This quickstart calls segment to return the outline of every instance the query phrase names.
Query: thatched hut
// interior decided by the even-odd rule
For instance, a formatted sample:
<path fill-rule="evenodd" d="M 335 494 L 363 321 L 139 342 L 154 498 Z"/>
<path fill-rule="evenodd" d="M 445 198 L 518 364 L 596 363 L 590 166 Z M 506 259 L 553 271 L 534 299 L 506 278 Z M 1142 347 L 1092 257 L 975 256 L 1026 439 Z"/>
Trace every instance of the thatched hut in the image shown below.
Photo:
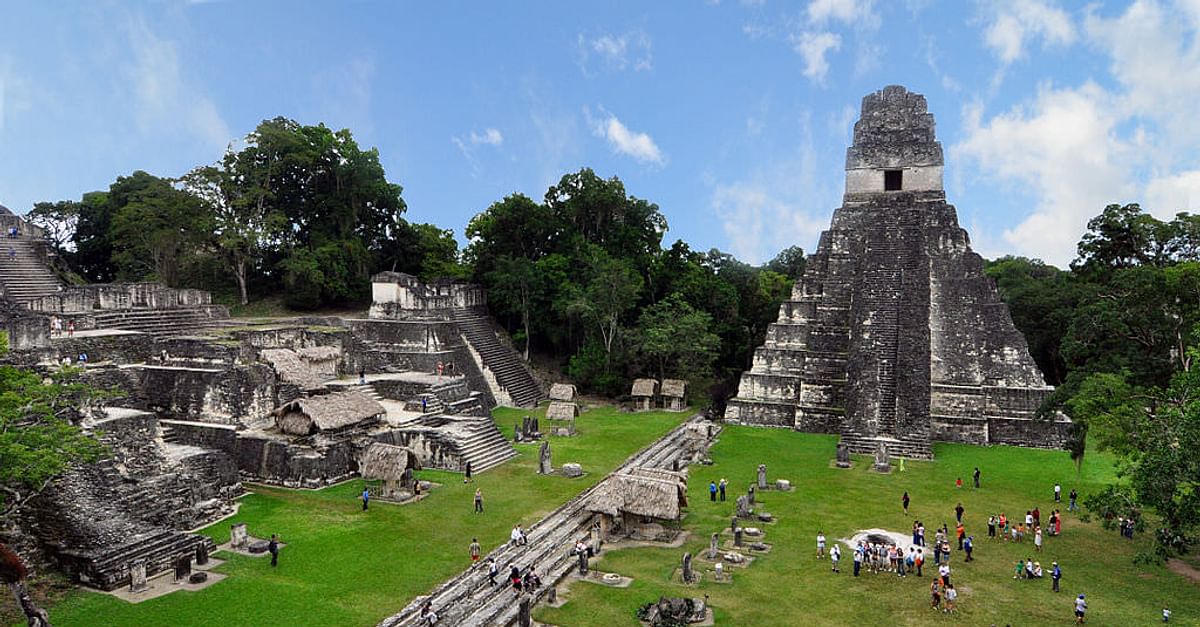
<path fill-rule="evenodd" d="M 605 538 L 618 529 L 627 536 L 645 523 L 678 522 L 682 516 L 681 509 L 687 506 L 687 480 L 684 474 L 667 470 L 644 468 L 635 468 L 629 471 L 611 476 L 600 485 L 587 504 L 589 510 L 600 515 L 601 530 Z"/>
<path fill-rule="evenodd" d="M 687 383 L 685 380 L 673 379 L 663 379 L 660 394 L 663 400 L 664 408 L 673 411 L 683 411 L 686 405 L 685 400 Z"/>
<path fill-rule="evenodd" d="M 277 426 L 283 433 L 298 436 L 309 436 L 317 433 L 335 434 L 375 425 L 387 411 L 379 402 L 357 391 L 345 391 L 316 396 L 298 398 L 279 407 L 274 413 Z"/>
<path fill-rule="evenodd" d="M 551 401 L 574 402 L 577 388 L 573 384 L 559 383 L 555 383 L 550 387 L 549 397 Z"/>
<path fill-rule="evenodd" d="M 638 411 L 648 411 L 653 409 L 655 399 L 658 389 L 658 382 L 653 379 L 636 379 L 633 384 L 631 394 L 635 403 L 635 409 Z"/>
<path fill-rule="evenodd" d="M 321 388 L 325 379 L 315 370 L 296 352 L 290 349 L 279 348 L 277 349 L 265 349 L 259 352 L 259 359 L 268 364 L 274 369 L 279 380 L 299 386 L 303 390 L 315 390 Z"/>
<path fill-rule="evenodd" d="M 577 404 L 570 402 L 556 401 L 552 401 L 546 411 L 546 420 L 553 420 L 573 421 L 578 416 L 580 412 Z"/>
<path fill-rule="evenodd" d="M 364 480 L 368 482 L 368 490 L 373 497 L 389 500 L 403 500 L 412 495 L 414 482 L 413 471 L 421 469 L 419 456 L 413 451 L 406 447 L 378 442 L 373 442 L 363 453 L 360 459 L 361 473 Z M 376 481 L 380 485 L 369 485 Z"/>

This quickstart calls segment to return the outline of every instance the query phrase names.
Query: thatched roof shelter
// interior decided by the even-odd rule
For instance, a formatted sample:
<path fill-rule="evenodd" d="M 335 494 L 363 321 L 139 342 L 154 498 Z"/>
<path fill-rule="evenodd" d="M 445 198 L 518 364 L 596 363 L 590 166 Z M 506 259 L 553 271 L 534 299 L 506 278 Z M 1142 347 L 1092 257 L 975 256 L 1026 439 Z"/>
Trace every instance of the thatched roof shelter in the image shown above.
<path fill-rule="evenodd" d="M 684 398 L 686 389 L 687 381 L 676 379 L 663 379 L 660 393 L 663 397 L 674 398 Z"/>
<path fill-rule="evenodd" d="M 606 480 L 599 486 L 587 505 L 588 510 L 616 517 L 625 514 L 662 520 L 678 521 L 681 517 L 681 508 L 687 507 L 687 478 L 680 473 L 664 470 L 636 468 L 627 472 L 614 475 Z"/>
<path fill-rule="evenodd" d="M 378 422 L 380 416 L 386 414 L 386 410 L 379 402 L 357 391 L 345 391 L 316 396 L 299 398 L 283 405 L 275 410 L 276 423 L 282 432 L 292 435 L 305 436 L 318 432 L 339 431 L 358 426 L 365 426 Z"/>
<path fill-rule="evenodd" d="M 634 397 L 653 397 L 657 394 L 658 382 L 653 379 L 636 379 L 633 384 L 631 394 Z"/>
<path fill-rule="evenodd" d="M 572 384 L 560 383 L 556 383 L 551 386 L 549 393 L 550 400 L 555 401 L 561 401 L 570 402 L 574 401 L 576 393 L 576 387 Z"/>
<path fill-rule="evenodd" d="M 306 390 L 319 389 L 323 384 L 322 378 L 309 365 L 301 356 L 291 349 L 263 349 L 259 354 L 261 360 L 272 366 L 280 380 L 297 385 Z"/>
<path fill-rule="evenodd" d="M 360 460 L 362 477 L 366 480 L 375 480 L 396 481 L 401 480 L 408 469 L 417 470 L 421 469 L 420 459 L 414 451 L 406 447 L 378 442 L 373 442 L 363 453 Z"/>
<path fill-rule="evenodd" d="M 551 420 L 574 420 L 580 413 L 577 404 L 570 402 L 556 401 L 552 401 L 546 411 L 546 419 Z"/>

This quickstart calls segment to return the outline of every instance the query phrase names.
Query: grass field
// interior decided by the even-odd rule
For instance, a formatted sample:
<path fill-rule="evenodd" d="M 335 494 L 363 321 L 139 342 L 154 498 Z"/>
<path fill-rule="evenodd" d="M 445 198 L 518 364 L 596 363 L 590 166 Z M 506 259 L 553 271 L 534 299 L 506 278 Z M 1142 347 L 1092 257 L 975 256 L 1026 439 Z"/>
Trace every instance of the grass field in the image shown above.
<path fill-rule="evenodd" d="M 692 466 L 689 487 L 691 505 L 683 526 L 694 534 L 684 547 L 676 549 L 640 548 L 604 552 L 594 568 L 635 578 L 625 590 L 575 582 L 564 607 L 537 609 L 536 619 L 569 627 L 635 625 L 635 608 L 660 596 L 709 596 L 719 625 L 735 626 L 960 624 L 965 625 L 1065 625 L 1073 623 L 1073 599 L 1079 592 L 1087 594 L 1089 625 L 1146 625 L 1159 623 L 1164 602 L 1173 610 L 1172 624 L 1200 625 L 1200 587 L 1161 567 L 1133 565 L 1132 556 L 1151 541 L 1146 535 L 1129 542 L 1071 513 L 1065 520 L 1063 537 L 1046 539 L 1043 554 L 1035 554 L 1031 536 L 1021 545 L 986 540 L 986 516 L 1002 510 L 1014 518 L 1037 505 L 1048 519 L 1054 481 L 1062 481 L 1064 498 L 1074 485 L 1084 495 L 1114 477 L 1111 459 L 1090 453 L 1079 476 L 1065 452 L 936 444 L 934 462 L 906 462 L 906 472 L 882 475 L 868 471 L 870 461 L 861 457 L 850 471 L 831 467 L 837 438 L 778 430 L 729 427 L 713 450 L 714 466 Z M 934 613 L 929 606 L 929 569 L 923 578 L 865 574 L 853 579 L 849 550 L 843 553 L 843 574 L 831 574 L 828 562 L 815 560 L 815 537 L 819 528 L 832 540 L 847 537 L 859 529 L 878 527 L 908 533 L 914 517 L 926 522 L 930 541 L 935 527 L 947 522 L 953 534 L 955 504 L 964 503 L 966 531 L 976 537 L 975 561 L 963 564 L 961 552 L 954 552 L 952 579 L 960 593 L 957 615 Z M 733 569 L 733 584 L 703 582 L 690 588 L 669 581 L 684 551 L 705 551 L 710 533 L 727 528 L 734 508 L 732 501 L 755 477 L 758 463 L 768 464 L 768 478 L 789 478 L 797 489 L 790 493 L 764 492 L 757 507 L 775 514 L 777 523 L 763 526 L 772 549 L 745 569 Z M 1033 556 L 1047 568 L 1056 559 L 1064 571 L 1061 594 L 1053 594 L 1049 580 L 1014 580 L 1011 573 L 1017 559 Z M 730 503 L 710 503 L 707 492 L 708 481 L 723 477 L 730 479 Z M 899 500 L 905 489 L 912 495 L 911 517 L 903 514 Z M 982 470 L 982 489 L 970 489 L 970 474 L 976 465 Z M 967 487 L 953 487 L 959 476 Z"/>
<path fill-rule="evenodd" d="M 517 445 L 522 456 L 476 477 L 473 485 L 464 485 L 460 474 L 421 470 L 419 477 L 443 484 L 420 503 L 402 506 L 374 503 L 366 514 L 357 499 L 363 485 L 357 480 L 319 491 L 297 491 L 257 486 L 242 500 L 239 515 L 202 531 L 220 543 L 227 541 L 230 522 L 247 522 L 252 535 L 263 536 L 277 532 L 288 545 L 281 553 L 279 568 L 271 569 L 267 560 L 220 553 L 215 556 L 228 561 L 216 569 L 231 577 L 198 593 L 179 592 L 134 605 L 100 593 L 75 591 L 49 610 L 55 627 L 136 626 L 140 627 L 321 625 L 370 626 L 468 565 L 468 544 L 475 535 L 487 552 L 504 541 L 516 522 L 528 525 L 595 482 L 633 453 L 687 418 L 683 413 L 622 414 L 610 408 L 586 412 L 578 420 L 579 437 L 551 439 L 554 465 L 570 461 L 580 462 L 588 474 L 579 479 L 536 475 L 536 445 Z M 495 419 L 506 434 L 523 415 L 545 411 L 498 409 Z M 472 493 L 479 486 L 485 497 L 485 514 L 472 514 Z"/>

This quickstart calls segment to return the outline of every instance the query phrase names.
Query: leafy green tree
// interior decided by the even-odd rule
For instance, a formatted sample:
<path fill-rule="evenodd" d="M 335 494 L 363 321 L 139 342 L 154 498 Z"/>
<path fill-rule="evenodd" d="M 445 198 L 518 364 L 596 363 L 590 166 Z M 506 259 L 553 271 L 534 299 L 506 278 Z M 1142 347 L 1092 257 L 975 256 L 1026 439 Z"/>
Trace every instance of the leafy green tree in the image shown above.
<path fill-rule="evenodd" d="M 802 248 L 798 246 L 792 246 L 782 250 L 779 254 L 766 264 L 765 268 L 776 273 L 786 276 L 794 282 L 803 276 L 806 266 L 807 259 Z"/>
<path fill-rule="evenodd" d="M 109 201 L 107 192 L 96 191 L 83 194 L 78 209 L 78 217 L 73 237 L 74 254 L 70 256 L 71 266 L 82 276 L 90 282 L 105 283 L 115 281 L 117 274 L 117 267 L 113 260 L 113 246 L 111 236 L 113 209 Z"/>
<path fill-rule="evenodd" d="M 556 185 L 548 189 L 543 203 L 554 217 L 554 223 L 559 229 L 554 243 L 560 246 L 557 252 L 569 252 L 562 247 L 584 253 L 587 246 L 598 246 L 613 258 L 629 260 L 637 270 L 644 271 L 649 267 L 650 261 L 660 250 L 662 237 L 668 228 L 665 218 L 653 203 L 627 195 L 623 183 L 615 177 L 603 180 L 588 167 L 577 172 L 564 175 Z"/>
<path fill-rule="evenodd" d="M 464 254 L 465 261 L 472 269 L 475 280 L 486 283 L 486 276 L 495 270 L 501 258 L 523 258 L 536 261 L 553 252 L 552 242 L 556 240 L 557 226 L 549 208 L 519 193 L 510 195 L 492 204 L 484 211 L 472 218 L 464 233 L 470 242 Z"/>
<path fill-rule="evenodd" d="M 523 329 L 524 349 L 524 358 L 528 362 L 532 337 L 531 326 L 532 310 L 543 286 L 537 271 L 535 262 L 525 257 L 503 256 L 495 261 L 495 268 L 489 275 L 489 301 L 501 311 L 514 313 L 520 318 Z"/>
<path fill-rule="evenodd" d="M 81 203 L 76 201 L 60 201 L 56 202 L 37 202 L 25 217 L 28 222 L 44 230 L 50 245 L 56 254 L 61 258 L 67 258 L 71 252 L 70 245 L 75 233 L 79 220 L 81 208 Z"/>
<path fill-rule="evenodd" d="M 108 199 L 113 212 L 109 236 L 113 252 L 112 260 L 118 268 L 117 278 L 130 281 L 154 279 L 171 286 L 179 286 L 179 278 L 188 259 L 194 255 L 197 247 L 211 232 L 210 214 L 204 211 L 196 197 L 176 187 L 172 181 L 139 170 L 127 177 L 119 177 L 109 190 Z"/>
<path fill-rule="evenodd" d="M 637 342 L 640 353 L 654 365 L 659 379 L 674 377 L 695 380 L 709 376 L 720 345 L 720 338 L 709 331 L 713 319 L 705 312 L 696 310 L 676 293 L 666 299 L 646 308 L 639 317 L 637 328 Z"/>
<path fill-rule="evenodd" d="M 10 366 L 0 366 L 0 518 L 11 521 L 17 510 L 47 487 L 51 481 L 74 464 L 95 462 L 106 450 L 96 439 L 76 426 L 79 410 L 100 397 L 97 391 L 73 380 L 75 374 L 70 371 L 54 375 L 53 380 L 46 382 L 35 372 Z"/>
<path fill-rule="evenodd" d="M 985 273 L 995 281 L 1001 297 L 1007 304 L 1014 323 L 1026 339 L 1032 356 L 1050 385 L 1059 385 L 1065 382 L 1068 372 L 1067 365 L 1062 353 L 1062 343 L 1081 300 L 1090 293 L 1070 272 L 1063 271 L 1036 259 L 1008 256 L 987 263 Z"/>
<path fill-rule="evenodd" d="M 599 334 L 604 350 L 606 368 L 610 365 L 615 343 L 623 331 L 622 318 L 636 303 L 643 284 L 643 279 L 628 261 L 610 256 L 602 250 L 593 248 L 587 262 L 586 281 L 582 288 L 575 288 L 570 296 L 569 312 L 584 321 Z"/>

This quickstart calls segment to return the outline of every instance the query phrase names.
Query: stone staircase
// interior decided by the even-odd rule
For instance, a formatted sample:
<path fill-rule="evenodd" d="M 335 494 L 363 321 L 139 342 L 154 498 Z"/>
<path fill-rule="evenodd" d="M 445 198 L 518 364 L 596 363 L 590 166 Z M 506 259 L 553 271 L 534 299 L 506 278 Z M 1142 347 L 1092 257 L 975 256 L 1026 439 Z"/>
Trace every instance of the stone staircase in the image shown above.
<path fill-rule="evenodd" d="M 4 243 L 0 248 L 0 284 L 6 297 L 14 301 L 22 304 L 57 292 L 62 285 L 43 261 L 37 250 L 41 242 L 32 238 L 23 236 L 16 238 L 5 238 Z M 9 249 L 16 255 L 9 259 Z"/>
<path fill-rule="evenodd" d="M 162 336 L 183 335 L 213 326 L 224 319 L 213 317 L 213 312 L 205 308 L 181 308 L 177 309 L 151 309 L 110 311 L 98 312 L 93 315 L 97 329 L 116 329 L 151 333 Z"/>
<path fill-rule="evenodd" d="M 519 600 L 504 580 L 511 565 L 523 569 L 535 567 L 544 584 L 542 588 L 529 594 L 531 605 L 537 603 L 548 590 L 574 569 L 578 561 L 570 552 L 575 541 L 588 538 L 595 517 L 587 508 L 589 500 L 602 482 L 571 499 L 527 530 L 528 544 L 516 546 L 506 543 L 485 556 L 495 558 L 501 573 L 495 586 L 488 586 L 486 558 L 435 589 L 429 594 L 418 597 L 400 612 L 382 621 L 380 627 L 416 627 L 424 625 L 418 614 L 426 602 L 430 602 L 439 615 L 441 623 L 463 627 L 493 627 L 514 624 L 519 610 Z M 670 469 L 690 450 L 683 443 L 693 436 L 688 431 L 693 418 L 629 458 L 614 474 L 637 467 Z"/>
<path fill-rule="evenodd" d="M 146 575 L 151 577 L 159 573 L 172 570 L 175 562 L 180 557 L 194 555 L 196 547 L 204 544 L 210 554 L 216 550 L 215 542 L 206 536 L 177 532 L 164 529 L 158 529 L 130 537 L 126 543 L 104 551 L 88 552 L 61 551 L 58 556 L 68 572 L 74 573 L 82 583 L 104 590 L 112 590 L 129 584 L 129 565 L 136 561 L 146 561 Z"/>
<path fill-rule="evenodd" d="M 430 437 L 443 437 L 452 442 L 464 465 L 469 462 L 473 473 L 481 472 L 497 466 L 519 455 L 493 421 L 487 417 L 459 417 L 425 414 L 411 423 L 404 425 L 405 428 L 440 428 L 441 434 L 429 433 Z"/>
<path fill-rule="evenodd" d="M 453 310 L 452 316 L 466 339 L 483 360 L 483 364 L 493 373 L 499 385 L 507 391 L 514 404 L 519 407 L 535 407 L 545 396 L 541 388 L 516 352 L 501 342 L 487 316 L 473 311 Z"/>

